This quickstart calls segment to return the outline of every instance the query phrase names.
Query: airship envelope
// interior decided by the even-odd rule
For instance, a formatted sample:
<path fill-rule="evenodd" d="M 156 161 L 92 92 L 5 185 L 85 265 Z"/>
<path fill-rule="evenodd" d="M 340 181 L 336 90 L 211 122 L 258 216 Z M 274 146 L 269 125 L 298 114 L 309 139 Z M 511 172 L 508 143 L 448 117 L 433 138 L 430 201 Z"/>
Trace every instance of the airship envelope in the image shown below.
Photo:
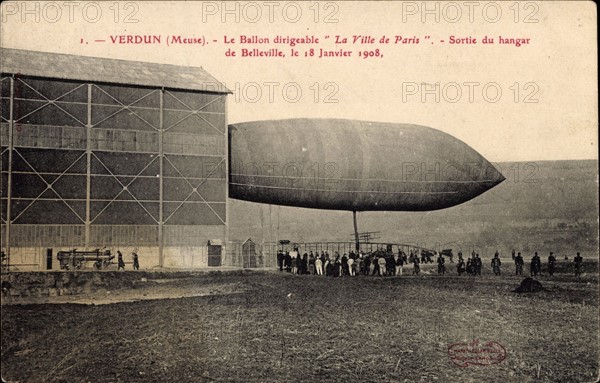
<path fill-rule="evenodd" d="M 446 208 L 465 202 L 494 187 L 505 179 L 499 171 L 482 156 L 463 142 L 438 130 L 419 125 L 335 119 L 288 119 L 237 123 L 229 126 L 229 197 L 246 201 L 311 208 L 359 211 L 422 211 Z"/>

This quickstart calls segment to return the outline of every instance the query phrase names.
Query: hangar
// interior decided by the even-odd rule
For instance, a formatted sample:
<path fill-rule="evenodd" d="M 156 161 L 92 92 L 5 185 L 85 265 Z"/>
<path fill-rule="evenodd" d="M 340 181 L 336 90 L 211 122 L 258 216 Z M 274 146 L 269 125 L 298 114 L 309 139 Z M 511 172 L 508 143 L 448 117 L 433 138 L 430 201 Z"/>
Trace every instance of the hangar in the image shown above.
<path fill-rule="evenodd" d="M 10 49 L 1 49 L 1 231 L 2 251 L 9 255 L 9 262 L 20 270 L 42 270 L 56 268 L 56 252 L 61 249 L 84 248 L 118 248 L 126 255 L 134 251 L 143 254 L 142 267 L 205 267 L 209 265 L 209 243 L 225 243 L 227 236 L 227 96 L 230 92 L 225 86 L 201 68 Z M 220 251 L 211 245 L 211 265 L 220 265 Z"/>

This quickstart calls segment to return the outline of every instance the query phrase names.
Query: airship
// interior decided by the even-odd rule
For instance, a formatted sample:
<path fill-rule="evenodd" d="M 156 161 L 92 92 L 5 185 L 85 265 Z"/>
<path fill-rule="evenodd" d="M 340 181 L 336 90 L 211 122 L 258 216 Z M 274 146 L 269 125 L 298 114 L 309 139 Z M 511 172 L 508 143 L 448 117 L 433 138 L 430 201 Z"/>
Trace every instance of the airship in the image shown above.
<path fill-rule="evenodd" d="M 320 209 L 359 211 L 428 211 L 451 207 L 473 199 L 502 182 L 505 178 L 496 168 L 475 150 L 460 140 L 439 130 L 420 125 L 336 119 L 285 119 L 237 123 L 229 126 L 229 197 L 252 202 Z"/>

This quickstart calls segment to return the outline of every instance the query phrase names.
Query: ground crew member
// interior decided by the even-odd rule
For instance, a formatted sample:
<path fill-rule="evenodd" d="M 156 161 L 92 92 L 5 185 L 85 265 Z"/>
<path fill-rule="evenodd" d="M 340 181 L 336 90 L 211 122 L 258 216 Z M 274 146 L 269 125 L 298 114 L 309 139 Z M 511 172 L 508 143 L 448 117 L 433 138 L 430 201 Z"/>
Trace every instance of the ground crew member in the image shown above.
<path fill-rule="evenodd" d="M 413 273 L 414 275 L 418 275 L 420 271 L 420 267 L 419 265 L 420 261 L 418 256 L 415 256 L 413 259 Z"/>
<path fill-rule="evenodd" d="M 574 257 L 575 272 L 575 276 L 580 277 L 581 275 L 581 271 L 583 258 L 581 257 L 579 252 L 577 252 L 577 254 L 575 258 Z"/>
<path fill-rule="evenodd" d="M 522 275 L 522 273 L 524 262 L 523 257 L 522 257 L 520 252 L 518 252 L 518 254 L 515 258 L 515 264 L 516 268 L 515 275 Z"/>
<path fill-rule="evenodd" d="M 388 253 L 386 257 L 385 256 L 386 262 L 386 270 L 388 275 L 392 276 L 396 275 L 395 274 L 396 265 L 395 267 L 396 262 L 392 253 Z"/>
<path fill-rule="evenodd" d="M 461 256 L 457 264 L 457 271 L 459 276 L 466 271 L 465 270 L 465 265 L 464 261 Z"/>
<path fill-rule="evenodd" d="M 473 258 L 469 257 L 466 264 L 466 270 L 467 274 L 471 275 L 475 275 L 474 265 Z"/>
<path fill-rule="evenodd" d="M 370 275 L 372 259 L 370 253 L 368 253 L 365 258 L 364 261 L 364 271 L 366 276 Z"/>
<path fill-rule="evenodd" d="M 286 272 L 290 273 L 292 269 L 292 258 L 289 252 L 290 251 L 286 251 L 284 258 L 284 263 L 286 271 Z"/>
<path fill-rule="evenodd" d="M 475 274 L 477 275 L 481 275 L 482 267 L 482 261 L 478 253 L 475 256 L 474 267 L 475 265 Z"/>
<path fill-rule="evenodd" d="M 556 259 L 553 254 L 553 252 L 550 252 L 550 254 L 548 258 L 548 272 L 551 277 L 554 274 L 556 265 Z"/>
<path fill-rule="evenodd" d="M 381 255 L 378 260 L 379 268 L 379 275 L 383 276 L 387 275 L 386 264 L 387 262 L 384 256 L 382 255 Z"/>
<path fill-rule="evenodd" d="M 139 270 L 139 263 L 138 254 L 135 252 L 132 253 L 133 261 L 133 269 L 135 270 Z"/>
<path fill-rule="evenodd" d="M 537 276 L 538 274 L 541 270 L 541 260 L 536 251 L 533 256 L 531 261 L 530 270 L 531 276 Z"/>
<path fill-rule="evenodd" d="M 445 273 L 445 261 L 444 257 L 440 254 L 438 257 L 437 261 L 438 265 L 438 274 L 440 274 L 444 275 Z"/>
<path fill-rule="evenodd" d="M 316 271 L 317 275 L 323 275 L 323 264 L 320 257 L 317 257 L 315 260 Z"/>
<path fill-rule="evenodd" d="M 496 252 L 494 257 L 491 262 L 492 270 L 493 268 L 494 275 L 499 276 L 501 272 L 500 268 L 501 264 L 501 260 L 500 260 L 498 252 Z"/>
<path fill-rule="evenodd" d="M 373 271 L 371 275 L 379 275 L 379 266 L 378 257 L 376 253 L 374 253 L 372 261 L 373 269 Z"/>
<path fill-rule="evenodd" d="M 404 257 L 403 253 L 399 253 L 399 254 L 396 260 L 396 275 L 398 275 L 402 276 L 403 273 Z"/>
<path fill-rule="evenodd" d="M 284 255 L 282 251 L 280 249 L 277 254 L 277 262 L 279 269 L 279 271 L 283 271 L 284 257 Z"/>
<path fill-rule="evenodd" d="M 118 260 L 118 270 L 124 270 L 125 268 L 125 264 L 124 262 L 122 253 L 118 250 L 117 252 Z"/>

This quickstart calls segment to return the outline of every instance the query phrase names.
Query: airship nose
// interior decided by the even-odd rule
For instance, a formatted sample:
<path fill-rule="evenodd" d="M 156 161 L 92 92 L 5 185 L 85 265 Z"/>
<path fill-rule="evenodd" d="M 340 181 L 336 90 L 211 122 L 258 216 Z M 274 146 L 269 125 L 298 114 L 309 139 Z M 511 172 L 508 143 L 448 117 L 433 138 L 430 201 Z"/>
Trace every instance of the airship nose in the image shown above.
<path fill-rule="evenodd" d="M 494 186 L 499 184 L 506 180 L 506 179 L 502 173 L 496 167 L 492 167 L 493 170 L 491 176 L 491 181 L 493 182 Z"/>

